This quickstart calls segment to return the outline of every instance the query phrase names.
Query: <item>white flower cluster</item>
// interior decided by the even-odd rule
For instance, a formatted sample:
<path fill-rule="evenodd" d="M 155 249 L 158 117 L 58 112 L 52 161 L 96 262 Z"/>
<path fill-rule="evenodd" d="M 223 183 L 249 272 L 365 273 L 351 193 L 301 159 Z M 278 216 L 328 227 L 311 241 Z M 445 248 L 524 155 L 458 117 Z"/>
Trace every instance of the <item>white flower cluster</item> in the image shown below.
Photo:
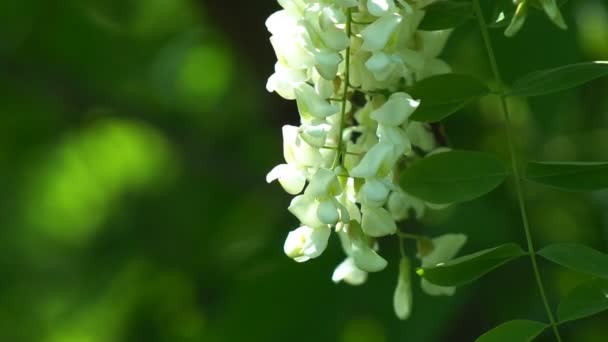
<path fill-rule="evenodd" d="M 429 204 L 408 194 L 397 183 L 399 173 L 408 161 L 437 151 L 439 147 L 429 126 L 408 119 L 420 104 L 405 91 L 417 81 L 433 75 L 451 72 L 449 66 L 438 57 L 449 35 L 449 31 L 422 31 L 416 29 L 425 15 L 424 7 L 433 0 L 278 0 L 283 9 L 271 15 L 266 24 L 272 35 L 270 39 L 278 59 L 274 74 L 268 79 L 267 90 L 276 92 L 286 99 L 296 100 L 301 122 L 301 126 L 283 126 L 284 158 L 286 163 L 276 166 L 267 176 L 268 183 L 277 180 L 289 194 L 295 195 L 288 209 L 301 223 L 301 227 L 289 233 L 284 246 L 285 253 L 299 263 L 317 257 L 325 250 L 332 230 L 339 234 L 347 259 L 336 268 L 332 278 L 334 282 L 343 281 L 353 285 L 363 284 L 369 272 L 376 272 L 385 268 L 388 262 L 378 254 L 375 239 L 397 233 L 396 222 L 414 215 L 421 218 Z M 407 295 L 400 284 L 395 300 L 401 304 Z M 465 240 L 458 238 L 455 242 L 450 239 L 448 247 L 458 250 Z M 423 286 L 433 294 L 446 294 L 446 290 Z"/>

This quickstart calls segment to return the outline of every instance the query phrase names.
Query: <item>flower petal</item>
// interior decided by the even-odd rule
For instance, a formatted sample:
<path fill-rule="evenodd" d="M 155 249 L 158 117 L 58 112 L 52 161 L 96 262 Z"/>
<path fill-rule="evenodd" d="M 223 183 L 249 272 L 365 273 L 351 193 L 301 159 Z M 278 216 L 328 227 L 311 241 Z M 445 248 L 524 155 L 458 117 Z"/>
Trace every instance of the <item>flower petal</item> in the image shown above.
<path fill-rule="evenodd" d="M 395 234 L 397 230 L 397 226 L 390 213 L 386 209 L 379 207 L 374 207 L 362 206 L 362 219 L 361 228 L 366 235 L 373 237 L 383 237 L 383 236 Z"/>
<path fill-rule="evenodd" d="M 301 223 L 307 226 L 317 227 L 325 225 L 318 219 L 317 210 L 318 212 L 318 202 L 313 198 L 309 196 L 305 195 L 301 195 L 293 198 L 288 209 L 294 216 L 296 216 Z"/>
<path fill-rule="evenodd" d="M 326 249 L 331 231 L 327 227 L 313 228 L 306 226 L 302 226 L 289 233 L 284 244 L 284 251 L 286 255 L 298 262 L 304 262 L 310 259 L 318 257 Z"/>
<path fill-rule="evenodd" d="M 422 267 L 426 267 L 433 266 L 439 263 L 445 262 L 451 259 L 455 256 L 466 242 L 467 238 L 465 234 L 446 234 L 433 239 L 434 250 L 427 255 L 422 257 Z"/>
<path fill-rule="evenodd" d="M 413 112 L 417 109 L 420 104 L 420 101 L 415 100 L 407 93 L 400 92 L 392 94 L 386 103 L 376 110 L 371 113 L 371 118 L 384 125 L 393 126 L 399 126 L 405 122 Z"/>
<path fill-rule="evenodd" d="M 334 283 L 338 283 L 342 281 L 346 282 L 347 284 L 355 286 L 363 284 L 367 279 L 368 273 L 357 268 L 353 259 L 350 256 L 337 266 L 332 275 L 332 280 Z"/>
<path fill-rule="evenodd" d="M 363 42 L 361 49 L 365 51 L 378 51 L 383 49 L 387 44 L 389 40 L 402 21 L 402 16 L 396 13 L 383 16 L 365 28 L 361 33 L 361 35 Z"/>
<path fill-rule="evenodd" d="M 356 266 L 360 269 L 367 272 L 377 272 L 383 270 L 387 265 L 387 261 L 379 255 L 370 247 L 363 241 L 357 239 L 352 241 L 351 249 L 352 257 L 354 261 Z"/>

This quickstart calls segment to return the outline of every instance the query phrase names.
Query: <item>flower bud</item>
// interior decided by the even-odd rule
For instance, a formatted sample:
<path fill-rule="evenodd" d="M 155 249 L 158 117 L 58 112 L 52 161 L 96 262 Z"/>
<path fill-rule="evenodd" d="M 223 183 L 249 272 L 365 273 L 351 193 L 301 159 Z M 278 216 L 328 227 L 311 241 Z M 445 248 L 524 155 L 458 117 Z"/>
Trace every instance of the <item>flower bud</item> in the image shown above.
<path fill-rule="evenodd" d="M 405 321 L 410 316 L 412 308 L 411 272 L 411 265 L 409 259 L 405 257 L 402 257 L 399 266 L 398 280 L 393 299 L 393 304 L 395 312 L 398 318 Z"/>
<path fill-rule="evenodd" d="M 358 195 L 362 204 L 373 206 L 382 206 L 385 202 L 389 194 L 389 187 L 380 180 L 376 178 L 367 178 L 364 184 L 361 188 Z"/>
<path fill-rule="evenodd" d="M 325 224 L 332 225 L 336 224 L 340 218 L 339 210 L 336 204 L 334 199 L 326 199 L 319 202 L 317 212 L 317 216 L 320 221 Z"/>

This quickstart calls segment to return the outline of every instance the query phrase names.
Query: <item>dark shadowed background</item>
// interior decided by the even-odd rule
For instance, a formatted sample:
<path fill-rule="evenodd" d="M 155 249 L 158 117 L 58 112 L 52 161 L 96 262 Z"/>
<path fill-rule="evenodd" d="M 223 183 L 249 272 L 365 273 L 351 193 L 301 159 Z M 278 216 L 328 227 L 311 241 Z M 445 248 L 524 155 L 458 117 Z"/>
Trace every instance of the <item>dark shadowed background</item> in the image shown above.
<path fill-rule="evenodd" d="M 273 1 L 121 0 L 1 0 L 0 7 L 0 341 L 20 342 L 293 341 L 386 342 L 472 341 L 477 335 L 502 321 L 515 318 L 545 319 L 526 258 L 513 263 L 446 298 L 427 297 L 415 288 L 414 315 L 406 322 L 397 321 L 392 312 L 392 293 L 395 285 L 398 253 L 394 238 L 380 243 L 390 266 L 358 288 L 332 284 L 329 277 L 343 255 L 335 238 L 322 258 L 298 265 L 282 254 L 283 239 L 298 223 L 286 210 L 290 198 L 276 184 L 266 185 L 265 174 L 282 160 L 280 126 L 298 121 L 296 105 L 264 90 L 275 61 L 263 21 L 279 6 Z M 518 146 L 531 160 L 608 160 L 608 78 L 577 89 L 529 101 L 515 100 Z M 499 30 L 494 33 L 499 62 L 508 81 L 539 68 L 589 60 L 608 59 L 608 3 L 604 0 L 572 0 L 563 8 L 570 30 L 562 33 L 537 10 L 516 39 L 505 39 Z M 605 251 L 608 247 L 608 193 L 574 194 L 527 185 L 533 231 L 540 247 L 548 242 L 577 241 Z M 434 236 L 446 232 L 464 232 L 470 237 L 464 253 L 509 241 L 523 242 L 523 234 L 511 184 L 507 183 L 489 196 L 428 215 L 423 222 L 409 224 L 408 229 Z M 505 141 L 497 100 L 490 97 L 448 119 L 445 126 L 452 146 L 495 152 L 507 161 Z M 491 78 L 475 25 L 471 22 L 456 31 L 444 54 L 455 70 Z M 563 326 L 566 341 L 603 342 L 608 339 L 607 314 Z M 541 263 L 552 303 L 582 280 L 579 275 Z"/>

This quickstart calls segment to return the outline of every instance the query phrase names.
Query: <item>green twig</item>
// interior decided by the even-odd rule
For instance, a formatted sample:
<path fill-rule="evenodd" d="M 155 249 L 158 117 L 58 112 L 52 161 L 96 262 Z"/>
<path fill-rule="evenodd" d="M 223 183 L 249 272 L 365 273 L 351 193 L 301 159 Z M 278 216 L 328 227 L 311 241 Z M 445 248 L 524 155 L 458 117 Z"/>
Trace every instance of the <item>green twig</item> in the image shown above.
<path fill-rule="evenodd" d="M 530 227 L 524 197 L 524 193 L 521 175 L 514 142 L 510 111 L 505 96 L 505 87 L 490 40 L 489 34 L 480 4 L 479 0 L 473 0 L 474 7 L 484 43 L 494 77 L 498 84 L 498 88 L 501 105 L 505 121 L 505 127 L 507 138 L 518 202 L 525 233 L 528 251 L 532 265 L 536 282 L 551 326 L 558 342 L 562 341 L 556 322 L 547 298 L 538 267 L 536 255 L 530 230 Z"/>
<path fill-rule="evenodd" d="M 343 148 L 343 133 L 345 128 L 346 122 L 346 110 L 347 106 L 348 94 L 350 83 L 350 54 L 351 50 L 350 46 L 346 48 L 345 55 L 345 65 L 344 84 L 344 88 L 341 101 L 342 103 L 340 115 L 340 127 L 337 145 L 337 152 L 333 167 L 335 168 L 339 166 L 342 160 Z M 346 33 L 350 40 L 352 33 L 352 8 L 349 8 L 347 12 Z"/>

